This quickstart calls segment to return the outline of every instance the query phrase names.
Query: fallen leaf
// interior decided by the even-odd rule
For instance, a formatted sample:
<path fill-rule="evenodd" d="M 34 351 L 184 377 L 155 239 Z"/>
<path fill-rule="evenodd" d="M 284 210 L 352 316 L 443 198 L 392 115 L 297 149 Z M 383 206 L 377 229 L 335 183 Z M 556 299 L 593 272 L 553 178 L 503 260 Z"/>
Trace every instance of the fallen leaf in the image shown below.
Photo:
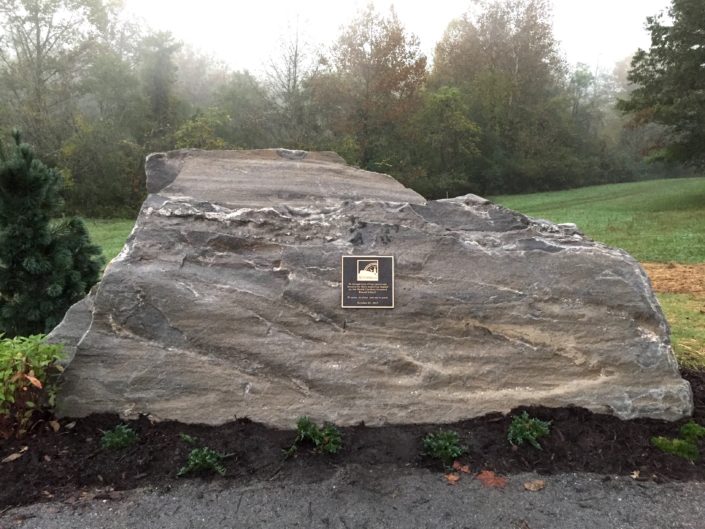
<path fill-rule="evenodd" d="M 65 427 L 67 430 L 71 430 L 72 429 L 76 426 L 76 422 L 74 421 L 65 425 Z"/>
<path fill-rule="evenodd" d="M 503 488 L 507 485 L 508 481 L 507 477 L 500 476 L 496 474 L 492 471 L 484 470 L 475 476 L 484 486 L 494 488 Z"/>
<path fill-rule="evenodd" d="M 460 479 L 460 475 L 456 473 L 449 473 L 444 476 L 447 481 L 449 485 L 455 485 Z"/>
<path fill-rule="evenodd" d="M 60 425 L 59 421 L 53 420 L 48 422 L 50 423 L 49 424 L 51 428 L 52 428 L 54 432 L 58 432 L 60 429 Z"/>
<path fill-rule="evenodd" d="M 528 481 L 524 483 L 524 487 L 527 491 L 536 492 L 544 489 L 545 487 L 545 481 L 543 480 L 531 480 L 533 481 Z"/>
<path fill-rule="evenodd" d="M 631 478 L 636 480 L 640 478 L 640 471 L 638 470 L 634 470 L 630 475 Z"/>
<path fill-rule="evenodd" d="M 31 384 L 39 389 L 42 389 L 43 387 L 42 383 L 34 376 L 30 374 L 25 374 L 24 376 Z"/>
<path fill-rule="evenodd" d="M 20 458 L 27 449 L 27 447 L 24 447 L 23 449 L 18 452 L 11 454 L 0 461 L 0 463 L 8 463 L 16 460 Z"/>
<path fill-rule="evenodd" d="M 465 473 L 467 474 L 471 472 L 470 471 L 469 465 L 462 465 L 459 461 L 455 460 L 452 466 L 452 467 L 454 471 Z"/>

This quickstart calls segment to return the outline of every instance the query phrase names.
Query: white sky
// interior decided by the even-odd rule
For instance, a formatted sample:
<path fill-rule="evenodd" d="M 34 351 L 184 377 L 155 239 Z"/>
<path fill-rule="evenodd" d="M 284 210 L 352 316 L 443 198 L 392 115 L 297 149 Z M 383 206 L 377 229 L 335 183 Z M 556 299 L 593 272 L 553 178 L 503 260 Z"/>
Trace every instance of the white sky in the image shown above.
<path fill-rule="evenodd" d="M 224 61 L 234 69 L 247 69 L 258 74 L 276 51 L 280 38 L 287 33 L 287 25 L 295 27 L 298 18 L 300 31 L 313 44 L 328 45 L 336 38 L 340 27 L 352 19 L 356 11 L 367 5 L 369 0 L 352 0 L 345 2 L 329 0 L 124 0 L 126 11 L 143 19 L 154 29 L 171 31 L 177 38 L 191 44 L 199 50 Z M 648 47 L 649 39 L 644 27 L 646 17 L 655 14 L 668 6 L 671 0 L 553 0 L 555 34 L 568 61 L 572 63 L 581 62 L 611 70 L 614 63 L 632 54 L 639 47 Z M 435 44 L 442 36 L 449 22 L 467 10 L 471 0 L 435 0 L 431 2 L 420 0 L 373 0 L 379 11 L 386 12 L 392 2 L 405 28 L 420 38 L 422 48 L 431 59 Z"/>

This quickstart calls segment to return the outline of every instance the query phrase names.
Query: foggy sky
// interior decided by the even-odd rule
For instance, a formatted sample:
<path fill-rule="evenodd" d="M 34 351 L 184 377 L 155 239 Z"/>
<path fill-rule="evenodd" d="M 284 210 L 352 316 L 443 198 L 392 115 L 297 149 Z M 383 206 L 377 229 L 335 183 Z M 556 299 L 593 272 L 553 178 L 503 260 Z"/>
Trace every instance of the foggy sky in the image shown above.
<path fill-rule="evenodd" d="M 126 13 L 142 18 L 154 29 L 171 31 L 176 37 L 225 62 L 234 69 L 247 69 L 256 73 L 261 72 L 277 49 L 278 42 L 298 24 L 300 32 L 313 46 L 330 44 L 337 35 L 340 27 L 350 21 L 358 9 L 367 5 L 369 0 L 338 2 L 331 0 L 201 0 L 197 2 L 173 0 L 125 0 Z M 646 17 L 657 13 L 669 5 L 670 0 L 554 0 L 554 29 L 565 57 L 571 63 L 583 62 L 591 66 L 611 70 L 614 63 L 632 54 L 639 47 L 648 47 L 649 39 L 644 27 Z M 437 0 L 430 2 L 415 0 L 373 0 L 379 11 L 386 12 L 392 2 L 404 26 L 420 38 L 422 49 L 431 58 L 434 47 L 450 21 L 465 12 L 470 4 L 469 0 Z"/>

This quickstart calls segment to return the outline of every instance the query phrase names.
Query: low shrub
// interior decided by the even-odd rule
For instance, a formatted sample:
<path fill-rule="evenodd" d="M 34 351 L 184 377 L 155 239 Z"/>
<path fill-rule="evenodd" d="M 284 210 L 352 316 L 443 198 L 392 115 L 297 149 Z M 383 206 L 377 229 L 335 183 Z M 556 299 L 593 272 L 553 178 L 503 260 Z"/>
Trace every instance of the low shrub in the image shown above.
<path fill-rule="evenodd" d="M 651 437 L 651 443 L 657 448 L 662 451 L 688 460 L 694 462 L 700 460 L 700 453 L 698 445 L 698 441 L 705 437 L 705 427 L 698 424 L 693 421 L 690 421 L 679 428 L 680 437 L 676 438 L 671 438 L 660 436 Z"/>
<path fill-rule="evenodd" d="M 288 456 L 294 454 L 302 442 L 309 442 L 313 444 L 316 451 L 329 454 L 336 454 L 342 449 L 342 437 L 340 431 L 334 426 L 326 423 L 322 428 L 317 425 L 306 416 L 302 416 L 297 421 L 296 429 L 298 434 L 292 445 L 286 452 Z"/>
<path fill-rule="evenodd" d="M 103 432 L 101 440 L 101 447 L 112 450 L 118 450 L 126 448 L 135 444 L 139 440 L 136 432 L 129 427 L 123 424 L 119 424 L 114 429 Z"/>
<path fill-rule="evenodd" d="M 181 440 L 187 444 L 194 446 L 198 446 L 198 440 L 197 438 L 190 435 L 184 433 L 180 433 L 179 436 Z"/>
<path fill-rule="evenodd" d="M 54 406 L 56 391 L 56 378 L 63 368 L 57 363 L 63 356 L 63 346 L 56 344 L 47 344 L 44 335 L 20 336 L 11 339 L 5 338 L 0 333 L 0 415 L 15 421 L 20 435 L 25 432 L 35 410 Z"/>
<path fill-rule="evenodd" d="M 424 437 L 423 442 L 424 453 L 432 458 L 439 459 L 446 467 L 450 467 L 454 461 L 466 452 L 466 448 L 461 446 L 459 436 L 455 431 L 447 430 L 441 430 L 435 433 L 430 433 Z"/>
<path fill-rule="evenodd" d="M 700 456 L 698 448 L 693 442 L 678 438 L 670 438 L 659 436 L 651 437 L 651 442 L 655 447 L 664 452 L 684 458 L 694 462 L 698 460 Z"/>
<path fill-rule="evenodd" d="M 233 456 L 233 454 L 222 454 L 208 447 L 203 446 L 197 447 L 200 443 L 199 439 L 193 436 L 180 432 L 179 436 L 182 441 L 188 445 L 196 447 L 191 450 L 186 463 L 177 473 L 177 477 L 182 477 L 188 474 L 195 473 L 210 473 L 214 472 L 222 476 L 227 472 L 223 463 L 225 459 Z"/>
<path fill-rule="evenodd" d="M 181 477 L 191 473 L 196 473 L 215 472 L 224 477 L 226 470 L 222 462 L 227 456 L 219 453 L 207 447 L 194 448 L 190 453 L 186 464 L 178 471 L 177 476 Z"/>
<path fill-rule="evenodd" d="M 693 421 L 689 421 L 689 422 L 685 424 L 679 429 L 680 437 L 685 440 L 696 444 L 698 440 L 705 437 L 705 427 L 698 424 Z"/>
<path fill-rule="evenodd" d="M 510 443 L 515 446 L 523 445 L 526 441 L 535 448 L 541 450 L 542 448 L 538 441 L 539 438 L 547 436 L 550 432 L 550 421 L 544 421 L 530 417 L 526 411 L 519 415 L 512 417 L 512 421 L 509 427 L 507 437 Z"/>

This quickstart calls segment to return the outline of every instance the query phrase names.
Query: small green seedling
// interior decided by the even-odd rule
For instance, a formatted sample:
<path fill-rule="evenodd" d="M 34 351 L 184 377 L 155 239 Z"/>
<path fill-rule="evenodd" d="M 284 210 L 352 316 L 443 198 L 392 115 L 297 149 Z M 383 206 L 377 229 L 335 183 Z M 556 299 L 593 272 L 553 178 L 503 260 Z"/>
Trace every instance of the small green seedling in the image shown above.
<path fill-rule="evenodd" d="M 299 444 L 307 441 L 313 444 L 316 451 L 329 454 L 335 454 L 339 452 L 342 447 L 342 439 L 340 431 L 334 426 L 326 423 L 322 428 L 318 426 L 306 416 L 301 416 L 297 422 L 297 436 L 292 445 L 286 452 L 288 458 L 297 451 Z"/>
<path fill-rule="evenodd" d="M 700 454 L 698 446 L 698 441 L 705 437 L 705 427 L 698 424 L 693 421 L 689 421 L 679 429 L 680 438 L 669 438 L 661 436 L 656 436 L 651 438 L 651 443 L 657 448 L 662 451 L 688 460 L 694 462 L 700 459 Z"/>
<path fill-rule="evenodd" d="M 651 443 L 657 448 L 662 451 L 688 460 L 693 462 L 698 460 L 700 456 L 697 445 L 689 441 L 678 438 L 670 438 L 659 436 L 651 437 Z"/>
<path fill-rule="evenodd" d="M 436 433 L 430 433 L 424 437 L 423 442 L 424 453 L 429 456 L 441 460 L 446 467 L 450 467 L 456 459 L 466 452 L 466 448 L 460 445 L 459 435 L 455 431 L 445 430 L 441 430 Z"/>
<path fill-rule="evenodd" d="M 180 433 L 179 436 L 182 441 L 192 446 L 196 446 L 198 443 L 198 439 L 190 435 L 184 433 Z"/>
<path fill-rule="evenodd" d="M 530 417 L 526 411 L 519 415 L 512 417 L 512 421 L 509 427 L 507 437 L 510 443 L 515 446 L 521 445 L 527 442 L 537 449 L 541 450 L 542 448 L 538 441 L 539 438 L 547 436 L 550 432 L 551 421 L 544 421 Z"/>
<path fill-rule="evenodd" d="M 694 444 L 700 439 L 705 437 L 705 427 L 698 424 L 691 420 L 687 423 L 682 426 L 679 431 L 681 438 Z"/>
<path fill-rule="evenodd" d="M 135 444 L 139 440 L 136 432 L 129 427 L 123 424 L 119 424 L 114 429 L 103 432 L 101 440 L 101 447 L 112 450 L 118 450 L 126 448 Z"/>
<path fill-rule="evenodd" d="M 223 460 L 229 456 L 221 454 L 207 447 L 193 449 L 190 453 L 186 464 L 178 472 L 176 476 L 181 477 L 191 473 L 196 473 L 215 472 L 222 476 L 227 472 L 223 464 Z"/>

